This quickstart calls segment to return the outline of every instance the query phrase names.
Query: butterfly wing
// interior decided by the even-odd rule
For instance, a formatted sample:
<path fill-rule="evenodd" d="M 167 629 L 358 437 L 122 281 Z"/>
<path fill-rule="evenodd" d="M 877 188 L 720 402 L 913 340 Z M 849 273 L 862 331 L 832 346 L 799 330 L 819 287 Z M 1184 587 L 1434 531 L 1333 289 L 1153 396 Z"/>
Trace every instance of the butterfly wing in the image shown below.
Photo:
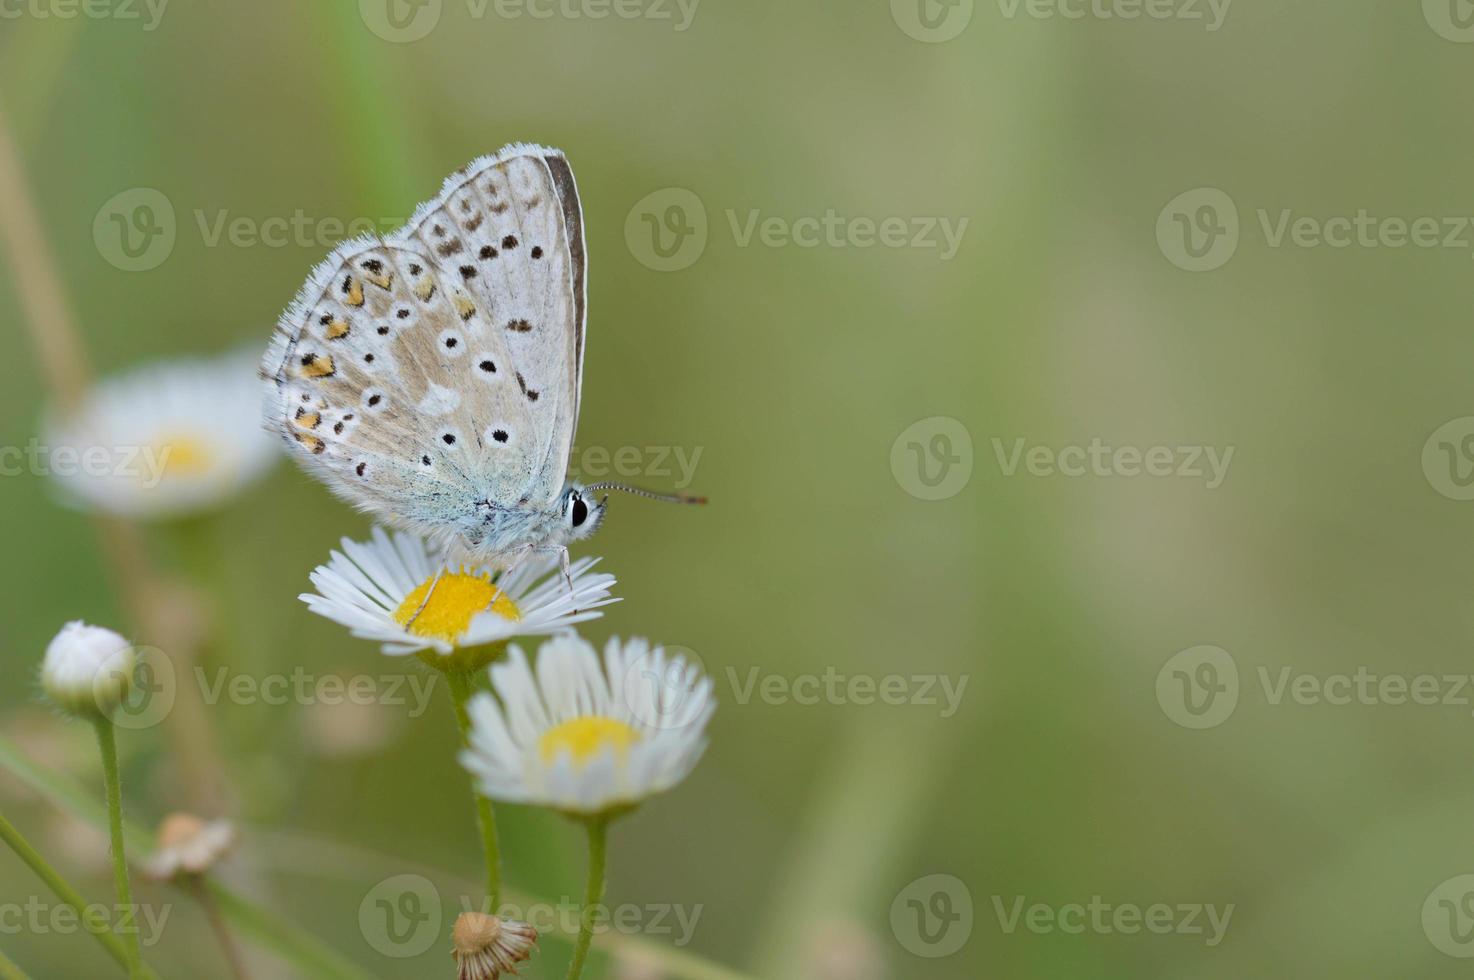
<path fill-rule="evenodd" d="M 510 353 L 513 379 L 526 402 L 529 429 L 523 450 L 533 461 L 530 476 L 505 502 L 547 507 L 562 491 L 576 427 L 581 381 L 585 322 L 586 258 L 581 209 L 571 169 L 560 151 L 521 144 L 479 160 L 450 178 L 440 196 L 422 208 L 394 239 L 437 258 L 476 300 Z"/>
<path fill-rule="evenodd" d="M 449 179 L 440 196 L 420 208 L 408 226 L 389 236 L 344 242 L 315 272 L 281 320 L 261 370 L 269 385 L 267 419 L 303 463 L 342 497 L 392 524 L 446 540 L 480 521 L 483 504 L 547 506 L 558 494 L 564 480 L 577 417 L 583 346 L 585 261 L 582 222 L 571 171 L 558 151 L 519 145 L 478 161 Z"/>

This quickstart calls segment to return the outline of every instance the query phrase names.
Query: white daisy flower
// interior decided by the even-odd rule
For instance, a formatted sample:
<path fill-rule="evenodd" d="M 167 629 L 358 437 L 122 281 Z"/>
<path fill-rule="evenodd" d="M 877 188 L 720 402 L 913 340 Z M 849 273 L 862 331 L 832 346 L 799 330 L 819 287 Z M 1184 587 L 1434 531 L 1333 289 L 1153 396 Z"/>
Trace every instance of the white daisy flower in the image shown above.
<path fill-rule="evenodd" d="M 68 499 L 82 507 L 134 518 L 162 518 L 186 515 L 218 506 L 266 472 L 280 456 L 276 442 L 260 427 L 260 392 L 254 357 L 244 352 L 209 358 L 179 359 L 143 367 L 96 384 L 76 413 L 47 422 L 43 439 L 46 471 L 59 481 Z"/>
<path fill-rule="evenodd" d="M 499 801 L 544 805 L 575 816 L 591 817 L 625 810 L 680 783 L 695 766 L 706 746 L 705 727 L 715 709 L 714 684 L 695 665 L 639 638 L 609 641 L 602 661 L 591 644 L 568 632 L 541 645 L 534 674 L 522 649 L 513 645 L 506 660 L 491 667 L 491 680 L 499 701 L 484 692 L 473 697 L 468 708 L 473 730 L 461 760 L 487 797 Z"/>
<path fill-rule="evenodd" d="M 570 564 L 571 593 L 554 557 L 522 561 L 508 577 L 484 567 L 462 567 L 453 571 L 441 569 L 441 560 L 421 537 L 406 533 L 390 534 L 376 525 L 370 542 L 355 542 L 345 537 L 326 565 L 319 566 L 309 577 L 319 593 L 299 596 L 313 612 L 347 626 L 355 637 L 380 641 L 386 654 L 406 654 L 433 651 L 443 656 L 460 649 L 486 647 L 515 637 L 552 634 L 603 614 L 597 608 L 616 601 L 608 592 L 615 582 L 613 575 L 591 572 L 598 559 L 582 558 Z"/>

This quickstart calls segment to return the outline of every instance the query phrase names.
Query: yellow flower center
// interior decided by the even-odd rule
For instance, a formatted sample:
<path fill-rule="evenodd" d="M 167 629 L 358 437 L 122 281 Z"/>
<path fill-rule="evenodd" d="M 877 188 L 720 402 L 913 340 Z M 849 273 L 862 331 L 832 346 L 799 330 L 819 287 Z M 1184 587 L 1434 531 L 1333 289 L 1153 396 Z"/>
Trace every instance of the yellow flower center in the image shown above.
<path fill-rule="evenodd" d="M 562 752 L 571 755 L 576 768 L 582 768 L 606 746 L 612 746 L 621 757 L 627 754 L 630 747 L 640 739 L 639 733 L 622 721 L 600 716 L 588 716 L 565 722 L 547 731 L 540 740 L 540 749 L 544 762 L 551 764 Z"/>
<path fill-rule="evenodd" d="M 206 442 L 194 436 L 180 433 L 163 439 L 156 449 L 155 458 L 161 461 L 164 475 L 172 477 L 185 476 L 199 476 L 209 471 L 215 462 L 215 454 Z"/>
<path fill-rule="evenodd" d="M 520 611 L 514 602 L 493 584 L 490 575 L 446 572 L 436 581 L 432 575 L 407 596 L 393 614 L 394 620 L 413 634 L 453 642 L 466 631 L 475 615 L 488 609 L 510 620 L 521 620 Z"/>

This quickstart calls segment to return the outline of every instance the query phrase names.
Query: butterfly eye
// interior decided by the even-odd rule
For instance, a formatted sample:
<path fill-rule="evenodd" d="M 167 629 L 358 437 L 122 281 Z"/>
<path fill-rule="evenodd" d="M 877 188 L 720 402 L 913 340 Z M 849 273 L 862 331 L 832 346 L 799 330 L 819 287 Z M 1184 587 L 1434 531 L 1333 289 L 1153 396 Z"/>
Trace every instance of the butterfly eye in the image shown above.
<path fill-rule="evenodd" d="M 574 497 L 570 509 L 570 523 L 573 528 L 577 528 L 583 525 L 588 517 L 588 508 L 581 497 Z"/>

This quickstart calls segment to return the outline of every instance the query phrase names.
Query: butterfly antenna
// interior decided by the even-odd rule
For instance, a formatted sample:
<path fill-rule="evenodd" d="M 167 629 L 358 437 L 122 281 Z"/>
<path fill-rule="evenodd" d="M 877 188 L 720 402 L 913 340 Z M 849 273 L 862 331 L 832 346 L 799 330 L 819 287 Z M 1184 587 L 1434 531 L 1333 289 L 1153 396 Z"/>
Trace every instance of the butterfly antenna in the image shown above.
<path fill-rule="evenodd" d="M 703 505 L 707 503 L 707 497 L 684 494 L 663 494 L 644 489 L 616 483 L 600 483 L 583 488 L 588 492 L 596 492 L 604 490 L 615 490 L 653 500 L 670 503 Z"/>

